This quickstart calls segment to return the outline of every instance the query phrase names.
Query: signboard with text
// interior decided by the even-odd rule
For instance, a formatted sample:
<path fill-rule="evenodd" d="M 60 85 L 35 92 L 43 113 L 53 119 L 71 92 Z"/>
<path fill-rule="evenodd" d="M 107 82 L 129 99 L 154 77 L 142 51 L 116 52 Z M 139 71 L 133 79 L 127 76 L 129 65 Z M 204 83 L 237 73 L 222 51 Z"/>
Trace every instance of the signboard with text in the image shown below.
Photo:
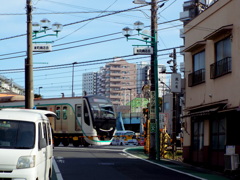
<path fill-rule="evenodd" d="M 171 74 L 171 92 L 176 93 L 180 93 L 181 91 L 181 74 L 179 73 L 175 73 Z"/>
<path fill-rule="evenodd" d="M 149 55 L 153 54 L 153 48 L 151 47 L 136 47 L 132 50 L 134 51 L 134 55 Z"/>
<path fill-rule="evenodd" d="M 156 113 L 155 106 L 156 108 L 155 99 L 155 91 L 151 91 L 150 98 L 151 99 L 150 102 L 150 119 L 155 119 L 156 117 Z"/>
<path fill-rule="evenodd" d="M 33 43 L 33 50 L 31 51 L 36 52 L 48 52 L 52 51 L 52 45 L 50 44 L 45 44 L 35 43 L 37 44 Z"/>

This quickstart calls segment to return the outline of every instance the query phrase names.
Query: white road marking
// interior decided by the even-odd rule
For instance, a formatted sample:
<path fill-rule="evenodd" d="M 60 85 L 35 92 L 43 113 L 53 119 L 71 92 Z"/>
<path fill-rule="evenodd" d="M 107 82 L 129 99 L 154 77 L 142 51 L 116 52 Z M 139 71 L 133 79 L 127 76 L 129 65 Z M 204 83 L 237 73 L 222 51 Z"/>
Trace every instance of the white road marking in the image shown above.
<path fill-rule="evenodd" d="M 123 150 L 123 152 L 138 159 L 141 159 L 142 160 L 150 163 L 164 168 L 167 169 L 177 172 L 183 174 L 196 178 L 202 180 L 207 180 L 207 179 L 192 175 L 192 174 L 187 173 L 174 169 L 160 164 L 147 160 L 131 154 L 125 151 L 130 148 L 127 148 Z"/>
<path fill-rule="evenodd" d="M 103 148 L 75 148 L 67 147 L 67 150 L 71 150 L 84 151 L 94 150 L 97 151 L 111 151 L 118 152 L 122 152 L 122 149 L 114 149 L 108 148 L 110 149 L 105 148 L 107 149 Z M 56 147 L 58 148 L 54 147 L 57 149 L 65 149 L 66 151 L 66 147 Z"/>
<path fill-rule="evenodd" d="M 63 180 L 61 173 L 58 167 L 54 157 L 53 158 L 53 166 L 56 174 L 57 180 Z"/>

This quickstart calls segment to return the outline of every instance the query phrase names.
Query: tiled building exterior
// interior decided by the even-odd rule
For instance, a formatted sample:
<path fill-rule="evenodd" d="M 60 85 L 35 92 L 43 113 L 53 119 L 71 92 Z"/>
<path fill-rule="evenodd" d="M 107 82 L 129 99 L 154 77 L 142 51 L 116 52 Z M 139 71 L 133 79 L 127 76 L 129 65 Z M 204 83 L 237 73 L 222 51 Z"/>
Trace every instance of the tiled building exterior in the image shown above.
<path fill-rule="evenodd" d="M 183 145 L 184 161 L 192 163 L 204 165 L 213 168 L 225 169 L 229 156 L 224 154 L 228 153 L 228 148 L 231 147 L 235 158 L 240 152 L 240 133 L 239 129 L 240 125 L 240 82 L 239 84 L 240 73 L 239 69 L 240 65 L 239 57 L 240 41 L 240 20 L 239 22 L 240 13 L 239 9 L 240 5 L 240 0 L 220 0 L 213 1 L 198 15 L 184 24 L 185 48 L 185 78 L 186 82 L 185 91 L 185 107 L 182 119 L 183 125 L 184 140 Z"/>

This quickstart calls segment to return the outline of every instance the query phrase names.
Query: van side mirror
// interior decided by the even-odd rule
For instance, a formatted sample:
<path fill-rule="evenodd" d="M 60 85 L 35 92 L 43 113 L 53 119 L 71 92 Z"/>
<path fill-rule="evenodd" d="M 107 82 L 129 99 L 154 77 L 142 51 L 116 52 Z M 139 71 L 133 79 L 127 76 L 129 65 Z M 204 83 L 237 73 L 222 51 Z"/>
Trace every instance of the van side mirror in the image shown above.
<path fill-rule="evenodd" d="M 39 149 L 45 148 L 47 146 L 46 141 L 44 138 L 41 138 L 39 144 Z"/>

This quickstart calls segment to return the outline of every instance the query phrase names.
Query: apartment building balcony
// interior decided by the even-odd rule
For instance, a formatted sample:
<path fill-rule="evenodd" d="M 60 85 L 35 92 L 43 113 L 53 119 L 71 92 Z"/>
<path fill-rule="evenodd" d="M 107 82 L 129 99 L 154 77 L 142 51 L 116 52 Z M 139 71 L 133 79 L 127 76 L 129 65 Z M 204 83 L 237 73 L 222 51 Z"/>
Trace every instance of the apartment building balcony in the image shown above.
<path fill-rule="evenodd" d="M 120 79 L 116 78 L 111 78 L 110 81 L 113 82 L 119 82 L 119 83 L 123 80 L 119 78 Z"/>
<path fill-rule="evenodd" d="M 184 28 L 180 29 L 180 38 L 185 38 L 184 29 L 182 29 Z"/>
<path fill-rule="evenodd" d="M 121 73 L 122 69 L 122 68 L 111 67 L 110 69 L 111 73 L 112 71 Z"/>
<path fill-rule="evenodd" d="M 213 79 L 214 79 L 229 73 L 232 71 L 232 59 L 231 57 L 227 57 L 210 65 L 210 78 Z"/>
<path fill-rule="evenodd" d="M 112 90 L 111 88 L 110 92 L 113 93 L 120 94 L 118 93 L 122 91 L 119 89 Z"/>
<path fill-rule="evenodd" d="M 118 99 L 120 102 L 121 96 L 121 95 L 116 93 L 116 94 L 111 93 L 110 96 L 111 99 Z M 119 91 L 118 90 L 118 92 L 119 92 Z"/>
<path fill-rule="evenodd" d="M 182 11 L 184 12 L 180 12 L 180 20 L 183 21 L 190 20 L 191 18 L 191 16 L 190 11 Z"/>
<path fill-rule="evenodd" d="M 115 84 L 111 83 L 110 86 L 110 88 L 120 88 L 121 87 L 121 83 L 117 83 Z"/>
<path fill-rule="evenodd" d="M 199 70 L 198 70 L 188 75 L 188 86 L 191 87 L 205 82 L 205 69 L 201 69 Z"/>
<path fill-rule="evenodd" d="M 120 99 L 116 97 L 110 97 L 112 96 L 109 97 L 113 103 L 117 103 L 120 104 L 121 103 L 121 99 Z"/>

